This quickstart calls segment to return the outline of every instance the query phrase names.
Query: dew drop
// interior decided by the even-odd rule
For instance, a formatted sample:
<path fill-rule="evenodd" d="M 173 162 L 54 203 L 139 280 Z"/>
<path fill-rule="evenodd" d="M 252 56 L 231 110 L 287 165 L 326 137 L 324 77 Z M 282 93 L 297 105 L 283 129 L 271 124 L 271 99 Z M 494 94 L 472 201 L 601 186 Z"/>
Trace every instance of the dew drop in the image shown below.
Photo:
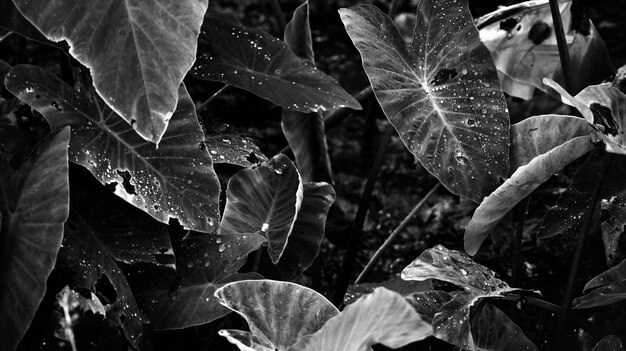
<path fill-rule="evenodd" d="M 265 233 L 266 232 L 267 232 L 269 228 L 269 224 L 267 223 L 263 223 L 261 229 L 261 231 Z"/>
<path fill-rule="evenodd" d="M 221 253 L 224 252 L 226 248 L 224 244 L 222 244 L 218 247 L 218 251 Z"/>

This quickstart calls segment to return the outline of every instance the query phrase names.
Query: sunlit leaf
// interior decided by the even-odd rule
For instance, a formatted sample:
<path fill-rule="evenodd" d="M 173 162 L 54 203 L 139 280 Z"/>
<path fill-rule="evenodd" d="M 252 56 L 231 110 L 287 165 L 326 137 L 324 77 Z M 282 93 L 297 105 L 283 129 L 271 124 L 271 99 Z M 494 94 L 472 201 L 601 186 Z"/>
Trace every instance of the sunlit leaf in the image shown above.
<path fill-rule="evenodd" d="M 572 116 L 556 115 L 541 115 L 531 117 L 511 126 L 510 170 L 514 171 L 518 168 L 527 164 L 535 157 L 548 152 L 554 148 L 576 137 L 590 134 L 593 130 L 584 119 Z"/>
<path fill-rule="evenodd" d="M 335 80 L 315 68 L 313 64 L 296 56 L 283 42 L 260 30 L 246 27 L 208 14 L 200 36 L 201 42 L 206 45 L 198 59 L 191 72 L 196 78 L 223 82 L 249 91 L 283 107 L 302 112 L 312 112 L 341 107 L 360 109 L 360 104 L 339 86 Z"/>
<path fill-rule="evenodd" d="M 461 0 L 434 1 L 426 0 L 419 2 L 413 44 L 407 46 L 391 19 L 372 5 L 361 5 L 339 11 L 349 36 L 361 54 L 363 64 L 377 98 L 386 115 L 398 132 L 403 142 L 429 172 L 436 176 L 450 191 L 478 202 L 494 190 L 508 174 L 509 122 L 504 95 L 500 89 L 496 72 L 489 53 L 480 41 L 465 2 Z"/>
<path fill-rule="evenodd" d="M 397 277 L 378 283 L 366 283 L 354 285 L 350 285 L 344 297 L 344 304 L 347 305 L 357 301 L 361 296 L 369 294 L 379 287 L 383 287 L 387 289 L 398 293 L 402 296 L 406 297 L 419 292 L 432 289 L 432 284 L 430 280 L 420 281 L 406 281 L 399 277 Z"/>
<path fill-rule="evenodd" d="M 68 127 L 47 137 L 39 142 L 26 162 L 15 173 L 6 161 L 0 159 L 0 220 L 1 224 L 0 259 L 0 317 L 0 345 L 7 350 L 14 350 L 29 326 L 46 291 L 46 281 L 55 264 L 63 235 L 63 224 L 67 219 L 69 211 L 68 160 L 67 150 L 70 134 Z"/>
<path fill-rule="evenodd" d="M 490 51 L 497 69 L 503 90 L 509 95 L 526 100 L 531 99 L 536 88 L 548 92 L 541 80 L 545 77 L 563 82 L 563 74 L 559 57 L 558 47 L 550 7 L 547 0 L 541 1 L 528 1 L 510 6 L 501 6 L 495 11 L 476 20 L 476 24 L 480 31 L 480 39 Z M 571 62 L 571 69 L 576 78 L 574 90 L 579 91 L 587 85 L 599 83 L 614 72 L 608 52 L 605 45 L 593 24 L 588 18 L 581 19 L 581 25 L 572 23 L 572 1 L 559 1 L 559 12 L 562 21 Z M 587 25 L 587 31 L 577 29 Z"/>
<path fill-rule="evenodd" d="M 304 336 L 312 334 L 319 330 L 325 323 L 339 312 L 327 299 L 313 290 L 293 283 L 268 280 L 249 280 L 230 283 L 217 290 L 215 294 L 223 305 L 241 315 L 247 322 L 250 329 L 250 333 L 234 330 L 220 330 L 220 335 L 227 337 L 232 343 L 243 345 L 255 350 L 286 350 Z"/>
<path fill-rule="evenodd" d="M 626 258 L 626 237 L 624 234 L 626 223 L 626 202 L 623 197 L 614 196 L 609 199 L 601 201 L 602 217 L 601 227 L 602 229 L 602 237 L 605 249 L 605 256 L 609 267 L 613 266 Z"/>
<path fill-rule="evenodd" d="M 589 86 L 574 97 L 573 97 L 555 82 L 549 79 L 544 79 L 544 83 L 557 91 L 561 96 L 563 102 L 576 108 L 597 132 L 596 134 L 605 142 L 607 152 L 622 154 L 626 154 L 626 140 L 624 135 L 626 126 L 626 95 L 614 87 L 605 84 Z"/>
<path fill-rule="evenodd" d="M 464 242 L 466 252 L 472 255 L 476 254 L 485 239 L 498 222 L 518 203 L 530 194 L 554 174 L 570 163 L 593 149 L 593 145 L 589 136 L 580 136 L 572 139 L 533 159 L 527 164 L 519 168 L 499 187 L 492 194 L 485 198 L 476 210 L 466 228 Z"/>
<path fill-rule="evenodd" d="M 212 157 L 214 163 L 223 163 L 232 164 L 244 167 L 250 167 L 260 162 L 268 161 L 267 158 L 253 142 L 237 134 L 218 134 L 208 135 L 205 140 L 205 145 Z"/>
<path fill-rule="evenodd" d="M 104 316 L 107 314 L 104 306 L 98 297 L 94 293 L 90 293 L 89 298 L 85 297 L 79 293 L 71 289 L 67 285 L 56 295 L 55 306 L 60 312 L 57 316 L 57 323 L 59 327 L 54 336 L 71 343 L 76 343 L 75 334 L 73 328 L 77 324 L 83 322 L 75 316 L 88 312 Z"/>
<path fill-rule="evenodd" d="M 440 309 L 444 305 L 452 299 L 453 294 L 440 290 L 428 290 L 424 291 L 413 293 L 405 297 L 406 299 L 420 315 L 422 319 L 428 323 L 432 324 L 433 318 Z"/>
<path fill-rule="evenodd" d="M 600 340 L 594 347 L 591 351 L 624 351 L 623 345 L 621 339 L 614 335 L 607 335 Z"/>
<path fill-rule="evenodd" d="M 401 295 L 381 287 L 374 290 L 372 294 L 367 295 L 347 307 L 338 315 L 326 322 L 322 328 L 314 334 L 303 338 L 295 345 L 287 350 L 292 351 L 301 350 L 308 351 L 362 351 L 375 344 L 381 344 L 390 348 L 398 348 L 410 343 L 424 339 L 432 334 L 432 329 L 430 325 L 421 319 L 419 315 Z"/>
<path fill-rule="evenodd" d="M 286 156 L 280 154 L 253 169 L 245 169 L 236 173 L 228 182 L 226 207 L 218 230 L 220 234 L 254 233 L 263 234 L 268 240 L 268 250 L 273 262 L 277 263 L 281 257 L 293 228 L 303 200 L 303 185 L 297 170 L 293 164 Z"/>
<path fill-rule="evenodd" d="M 49 39 L 56 42 L 64 40 L 70 44 L 70 54 L 90 69 L 94 85 L 102 99 L 145 139 L 157 143 L 161 140 L 178 102 L 179 86 L 195 59 L 198 33 L 208 4 L 207 0 L 110 1 L 106 2 L 95 0 L 85 1 L 59 0 L 51 2 L 46 0 L 13 0 L 20 11 Z"/>
<path fill-rule="evenodd" d="M 73 89 L 48 72 L 36 66 L 18 65 L 8 74 L 5 81 L 10 91 L 44 115 L 54 130 L 69 125 L 73 128 L 69 152 L 71 160 L 87 168 L 104 184 L 115 186 L 115 193 L 163 223 L 168 223 L 170 218 L 176 218 L 184 227 L 203 232 L 214 232 L 218 217 L 219 183 L 208 151 L 202 146 L 204 136 L 195 113 L 195 107 L 184 86 L 180 86 L 178 104 L 167 131 L 158 147 L 145 141 L 133 132 L 130 126 L 122 121 L 120 117 L 94 96 L 90 97 Z"/>
<path fill-rule="evenodd" d="M 584 290 L 587 294 L 577 298 L 573 302 L 573 308 L 588 308 L 608 305 L 626 300 L 626 261 L 623 261 L 617 265 L 610 268 L 606 271 L 595 277 L 586 284 Z"/>

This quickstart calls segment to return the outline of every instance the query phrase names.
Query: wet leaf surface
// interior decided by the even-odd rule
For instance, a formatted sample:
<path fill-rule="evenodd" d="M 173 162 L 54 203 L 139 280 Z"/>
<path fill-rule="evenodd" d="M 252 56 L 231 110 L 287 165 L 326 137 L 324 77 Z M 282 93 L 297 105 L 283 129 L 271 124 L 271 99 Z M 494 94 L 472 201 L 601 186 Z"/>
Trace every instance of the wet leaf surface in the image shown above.
<path fill-rule="evenodd" d="M 626 236 L 624 234 L 626 223 L 626 203 L 622 197 L 614 196 L 609 199 L 601 201 L 601 220 L 602 237 L 605 249 L 605 256 L 609 267 L 613 266 L 626 258 Z"/>
<path fill-rule="evenodd" d="M 3 283 L 0 287 L 0 333 L 0 343 L 6 350 L 14 350 L 29 326 L 46 291 L 46 281 L 55 264 L 63 235 L 63 224 L 67 219 L 69 210 L 68 158 L 67 151 L 70 135 L 69 128 L 65 128 L 48 136 L 37 144 L 30 156 L 15 172 L 6 161 L 0 159 L 0 220 L 1 224 L 0 249 L 0 278 Z"/>
<path fill-rule="evenodd" d="M 45 0 L 15 0 L 14 2 L 22 13 L 49 39 L 56 42 L 65 40 L 69 43 L 71 55 L 90 69 L 94 86 L 103 100 L 131 126 L 144 139 L 155 143 L 159 143 L 176 108 L 180 84 L 195 60 L 197 38 L 208 4 L 208 0 L 162 0 L 146 2 L 136 0 L 103 2 L 95 0 L 77 2 L 69 0 L 49 2 Z"/>
<path fill-rule="evenodd" d="M 71 160 L 87 168 L 104 184 L 114 187 L 117 195 L 164 223 L 168 223 L 170 218 L 177 218 L 183 227 L 204 232 L 214 232 L 219 217 L 218 210 L 219 184 L 208 150 L 201 147 L 204 137 L 195 113 L 195 107 L 184 86 L 180 85 L 178 106 L 171 120 L 167 131 L 158 147 L 142 139 L 115 113 L 94 96 L 89 96 L 73 89 L 48 72 L 36 66 L 18 65 L 10 72 L 5 81 L 10 91 L 44 115 L 53 129 L 69 126 L 73 127 L 69 153 Z"/>
<path fill-rule="evenodd" d="M 208 14 L 200 36 L 200 55 L 190 73 L 196 78 L 221 82 L 247 90 L 285 108 L 301 112 L 313 112 L 342 107 L 361 109 L 360 104 L 345 91 L 334 79 L 320 71 L 309 61 L 297 57 L 285 43 L 260 30 L 243 26 Z"/>
<path fill-rule="evenodd" d="M 505 100 L 489 52 L 481 43 L 466 4 L 458 0 L 422 1 L 418 9 L 416 27 L 412 45 L 406 45 L 392 20 L 372 5 L 361 5 L 339 11 L 349 36 L 359 51 L 377 99 L 386 115 L 398 132 L 405 145 L 428 171 L 435 176 L 452 192 L 478 202 L 494 190 L 508 174 L 509 122 Z"/>
<path fill-rule="evenodd" d="M 244 167 L 249 167 L 268 160 L 267 158 L 253 142 L 237 134 L 221 134 L 212 134 L 207 136 L 204 143 L 212 158 L 214 163 L 223 163 L 232 164 Z"/>
<path fill-rule="evenodd" d="M 347 305 L 352 303 L 359 299 L 360 297 L 371 293 L 378 287 L 382 287 L 400 294 L 405 297 L 412 295 L 419 292 L 432 289 L 432 284 L 430 280 L 420 281 L 406 281 L 398 277 L 378 283 L 366 283 L 354 285 L 350 285 L 344 297 L 344 304 Z"/>
<path fill-rule="evenodd" d="M 433 318 L 441 308 L 444 305 L 452 299 L 453 295 L 447 292 L 439 290 L 428 290 L 424 291 L 413 293 L 405 297 L 406 299 L 420 315 L 423 320 L 432 325 Z"/>
<path fill-rule="evenodd" d="M 226 196 L 227 198 L 223 216 L 218 231 L 221 234 L 258 233 L 266 237 L 268 242 L 268 251 L 274 264 L 278 262 L 282 255 L 291 234 L 303 201 L 303 185 L 297 170 L 293 164 L 286 156 L 280 154 L 253 169 L 245 169 L 238 172 L 229 180 Z"/>

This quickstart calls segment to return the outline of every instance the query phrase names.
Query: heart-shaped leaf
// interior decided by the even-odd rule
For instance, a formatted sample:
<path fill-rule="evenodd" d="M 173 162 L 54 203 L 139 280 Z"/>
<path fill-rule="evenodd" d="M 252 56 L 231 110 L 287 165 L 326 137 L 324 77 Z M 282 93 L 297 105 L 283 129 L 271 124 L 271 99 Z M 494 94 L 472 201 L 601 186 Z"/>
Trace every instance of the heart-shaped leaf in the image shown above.
<path fill-rule="evenodd" d="M 11 351 L 15 349 L 29 326 L 46 291 L 46 281 L 55 264 L 63 235 L 63 224 L 68 217 L 69 211 L 68 159 L 67 150 L 70 134 L 69 128 L 64 128 L 39 142 L 27 160 L 15 173 L 6 161 L 0 159 L 0 220 L 1 224 L 0 243 L 0 314 L 0 343 L 4 349 Z"/>
<path fill-rule="evenodd" d="M 340 87 L 334 79 L 320 71 L 310 62 L 299 58 L 281 41 L 260 30 L 247 27 L 207 14 L 200 36 L 200 49 L 201 53 L 190 73 L 196 78 L 223 82 L 249 91 L 283 107 L 302 112 L 315 112 L 340 107 L 361 108 L 359 103 Z"/>
<path fill-rule="evenodd" d="M 217 290 L 215 294 L 223 305 L 239 314 L 247 321 L 250 332 L 231 330 L 220 330 L 220 335 L 227 337 L 231 343 L 248 347 L 254 350 L 286 350 L 303 337 L 314 333 L 319 330 L 325 323 L 339 312 L 327 299 L 313 290 L 293 283 L 268 280 L 249 280 L 230 283 Z"/>
<path fill-rule="evenodd" d="M 290 351 L 302 350 L 307 351 L 356 351 L 364 350 L 375 344 L 381 344 L 390 348 L 398 348 L 410 343 L 424 339 L 432 334 L 432 327 L 423 320 L 405 299 L 399 294 L 381 287 L 375 289 L 373 293 L 365 296 L 347 307 L 338 315 L 327 321 L 321 329 L 314 334 L 303 338 L 299 342 L 288 349 Z"/>
<path fill-rule="evenodd" d="M 96 0 L 76 2 L 71 0 L 60 0 L 52 2 L 45 0 L 13 0 L 20 11 L 49 39 L 56 42 L 66 40 L 70 46 L 70 54 L 90 69 L 96 90 L 106 103 L 135 129 L 142 138 L 158 144 L 166 130 L 169 121 L 177 106 L 180 84 L 195 60 L 197 39 L 208 4 L 208 0 L 162 0 L 146 2 L 138 0 L 104 2 Z"/>
<path fill-rule="evenodd" d="M 416 25 L 412 45 L 407 45 L 391 19 L 372 5 L 362 5 L 340 10 L 341 18 L 354 44 L 360 52 L 365 70 L 370 80 L 376 97 L 389 120 L 397 130 L 403 142 L 429 172 L 435 176 L 452 192 L 478 202 L 494 190 L 508 174 L 509 122 L 505 101 L 490 54 L 480 41 L 465 0 L 449 0 L 444 3 L 425 0 L 419 2 Z"/>
<path fill-rule="evenodd" d="M 605 256 L 609 267 L 613 266 L 626 258 L 626 237 L 624 234 L 626 223 L 626 202 L 623 197 L 614 196 L 607 200 L 601 200 L 602 218 L 601 228 L 602 230 L 602 237 L 605 249 Z"/>
<path fill-rule="evenodd" d="M 297 170 L 293 164 L 286 156 L 279 154 L 267 162 L 253 169 L 245 169 L 236 173 L 228 182 L 226 206 L 218 231 L 221 234 L 258 233 L 264 235 L 268 242 L 268 250 L 274 264 L 278 262 L 282 255 L 302 204 L 303 196 L 303 185 Z"/>
<path fill-rule="evenodd" d="M 204 136 L 195 113 L 195 107 L 184 86 L 180 86 L 178 104 L 167 131 L 158 147 L 146 142 L 132 131 L 131 126 L 125 123 L 111 110 L 94 96 L 90 97 L 73 89 L 48 72 L 36 66 L 18 65 L 8 74 L 5 80 L 8 89 L 14 94 L 44 115 L 54 130 L 68 125 L 72 126 L 72 135 L 69 152 L 71 160 L 87 168 L 104 184 L 115 186 L 115 193 L 163 223 L 168 223 L 170 218 L 176 218 L 184 227 L 203 232 L 214 232 L 219 215 L 218 211 L 219 183 L 208 152 L 203 145 Z"/>
<path fill-rule="evenodd" d="M 466 252 L 472 255 L 476 254 L 491 229 L 516 205 L 557 172 L 570 163 L 593 149 L 593 145 L 589 136 L 580 136 L 570 140 L 533 159 L 526 165 L 518 168 L 503 184 L 490 195 L 484 199 L 474 213 L 465 231 L 464 243 Z"/>

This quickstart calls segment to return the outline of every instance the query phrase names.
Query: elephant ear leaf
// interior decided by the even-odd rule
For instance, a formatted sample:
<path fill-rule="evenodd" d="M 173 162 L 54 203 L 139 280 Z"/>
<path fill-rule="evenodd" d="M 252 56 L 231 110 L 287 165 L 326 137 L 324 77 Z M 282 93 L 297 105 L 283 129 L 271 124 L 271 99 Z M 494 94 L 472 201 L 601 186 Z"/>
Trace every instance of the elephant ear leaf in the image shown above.
<path fill-rule="evenodd" d="M 0 317 L 0 345 L 7 350 L 14 350 L 27 330 L 46 291 L 46 281 L 55 264 L 63 236 L 63 225 L 69 214 L 68 147 L 70 132 L 69 128 L 64 128 L 43 139 L 20 168 L 14 172 L 8 163 L 0 158 L 0 219 L 1 223 L 0 244 Z"/>
<path fill-rule="evenodd" d="M 407 45 L 391 19 L 372 5 L 361 5 L 339 11 L 347 31 L 361 55 L 364 67 L 376 96 L 385 114 L 397 130 L 402 141 L 428 171 L 434 175 L 452 192 L 479 202 L 496 188 L 508 174 L 509 132 L 509 121 L 506 104 L 490 54 L 480 41 L 465 0 L 430 1 L 425 0 L 419 2 L 413 41 L 411 45 Z"/>

